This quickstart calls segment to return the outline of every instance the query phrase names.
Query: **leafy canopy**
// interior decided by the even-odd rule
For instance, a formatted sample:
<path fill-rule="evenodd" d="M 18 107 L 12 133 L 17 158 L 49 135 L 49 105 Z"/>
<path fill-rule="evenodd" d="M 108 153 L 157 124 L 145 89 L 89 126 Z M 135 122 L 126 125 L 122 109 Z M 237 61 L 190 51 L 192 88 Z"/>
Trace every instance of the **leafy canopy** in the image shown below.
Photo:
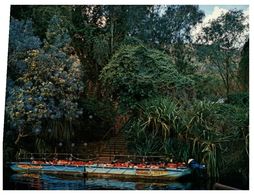
<path fill-rule="evenodd" d="M 13 18 L 11 18 L 10 23 L 9 43 L 8 58 L 8 78 L 14 80 L 26 71 L 27 67 L 27 63 L 23 60 L 27 57 L 27 55 L 26 51 L 40 48 L 41 44 L 41 42 L 39 38 L 35 36 L 32 29 L 33 29 L 32 21 L 30 20 L 24 21 L 20 21 Z"/>
<path fill-rule="evenodd" d="M 101 73 L 100 77 L 106 89 L 107 93 L 111 95 L 114 100 L 119 100 L 122 105 L 127 106 L 131 106 L 136 103 L 142 100 L 153 96 L 159 93 L 173 95 L 175 90 L 179 89 L 183 89 L 192 85 L 192 81 L 188 78 L 183 76 L 177 72 L 176 67 L 172 63 L 170 59 L 167 55 L 162 52 L 153 49 L 149 49 L 144 46 L 127 46 L 122 47 L 113 57 L 109 64 L 105 66 Z"/>
<path fill-rule="evenodd" d="M 44 122 L 48 120 L 54 120 L 58 119 L 71 120 L 75 118 L 78 118 L 82 111 L 78 106 L 78 100 L 80 95 L 83 91 L 83 84 L 81 80 L 81 75 L 79 62 L 76 57 L 67 55 L 69 43 L 70 40 L 66 30 L 61 28 L 62 20 L 56 17 L 53 17 L 50 23 L 43 49 L 32 50 L 28 50 L 29 56 L 25 60 L 28 66 L 27 71 L 15 81 L 15 86 L 10 89 L 10 95 L 7 99 L 6 110 L 10 120 L 10 124 L 19 131 L 28 133 L 33 132 L 37 134 L 41 132 Z"/>
<path fill-rule="evenodd" d="M 236 75 L 234 75 L 234 71 L 238 65 L 239 53 L 239 49 L 242 43 L 244 43 L 247 37 L 246 31 L 248 30 L 248 26 L 245 22 L 246 18 L 241 10 L 230 10 L 219 17 L 215 20 L 211 21 L 209 26 L 203 27 L 202 31 L 199 38 L 198 43 L 200 44 L 199 53 L 201 57 L 202 61 L 207 60 L 209 65 L 214 68 L 220 76 L 224 84 L 227 96 L 229 95 L 231 84 L 231 82 Z"/>

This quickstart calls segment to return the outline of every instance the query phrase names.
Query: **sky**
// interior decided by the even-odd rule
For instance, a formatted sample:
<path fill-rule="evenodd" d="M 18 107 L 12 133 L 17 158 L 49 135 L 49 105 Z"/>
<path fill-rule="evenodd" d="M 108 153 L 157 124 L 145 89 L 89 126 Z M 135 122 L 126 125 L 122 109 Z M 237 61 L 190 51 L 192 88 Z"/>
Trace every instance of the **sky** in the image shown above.
<path fill-rule="evenodd" d="M 248 9 L 249 6 L 247 5 L 199 5 L 199 8 L 205 12 L 205 15 L 209 15 L 213 13 L 211 12 L 213 12 L 215 7 L 217 7 L 229 10 L 229 9 L 233 9 L 244 10 L 244 11 Z"/>
<path fill-rule="evenodd" d="M 191 34 L 194 41 L 195 41 L 203 26 L 208 26 L 210 21 L 215 19 L 219 17 L 221 14 L 225 13 L 230 10 L 234 9 L 239 10 L 243 10 L 245 16 L 249 16 L 249 6 L 247 5 L 199 5 L 199 9 L 205 12 L 205 16 L 202 21 L 203 22 L 198 24 L 191 30 Z M 250 33 L 246 31 L 243 35 Z M 243 36 L 244 37 L 239 37 L 241 38 L 245 37 Z"/>

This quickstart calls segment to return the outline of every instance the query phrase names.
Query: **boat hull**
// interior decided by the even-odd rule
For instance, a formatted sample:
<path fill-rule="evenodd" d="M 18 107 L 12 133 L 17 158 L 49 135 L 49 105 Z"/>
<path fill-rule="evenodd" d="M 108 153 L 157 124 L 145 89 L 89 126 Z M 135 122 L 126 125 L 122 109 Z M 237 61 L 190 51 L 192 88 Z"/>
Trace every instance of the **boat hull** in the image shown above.
<path fill-rule="evenodd" d="M 175 180 L 180 178 L 185 177 L 191 174 L 191 170 L 189 168 L 179 169 L 161 168 L 157 169 L 143 168 L 136 168 L 108 167 L 88 166 L 87 165 L 86 170 L 87 176 L 105 177 L 122 178 L 130 178 L 145 179 L 166 180 Z"/>
<path fill-rule="evenodd" d="M 43 172 L 52 173 L 71 174 L 86 175 L 84 176 L 92 177 L 117 178 L 125 178 L 144 179 L 167 180 L 175 180 L 180 178 L 185 177 L 191 174 L 191 169 L 187 168 L 145 168 L 123 167 L 105 167 L 97 165 L 62 165 L 40 164 L 34 164 L 27 162 L 11 162 L 10 167 L 13 171 L 20 172 Z"/>
<path fill-rule="evenodd" d="M 46 172 L 55 173 L 74 174 L 84 174 L 85 172 L 85 166 L 81 165 L 82 166 L 66 165 L 60 165 L 42 164 L 34 164 L 27 162 L 28 163 L 22 162 L 23 163 L 18 163 L 12 162 L 14 163 L 10 163 L 10 167 L 13 171 L 20 172 Z"/>

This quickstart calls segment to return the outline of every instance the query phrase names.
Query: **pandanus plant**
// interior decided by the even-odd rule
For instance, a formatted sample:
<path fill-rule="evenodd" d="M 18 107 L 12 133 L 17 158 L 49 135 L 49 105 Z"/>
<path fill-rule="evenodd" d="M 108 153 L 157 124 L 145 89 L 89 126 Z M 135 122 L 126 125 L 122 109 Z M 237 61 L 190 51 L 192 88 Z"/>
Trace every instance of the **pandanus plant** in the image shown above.
<path fill-rule="evenodd" d="M 224 167 L 225 162 L 229 161 L 224 157 L 228 154 L 233 152 L 234 144 L 239 143 L 248 156 L 248 131 L 246 131 L 248 122 L 248 115 L 244 109 L 236 106 L 226 105 L 205 101 L 184 101 L 180 102 L 166 97 L 160 97 L 144 101 L 138 105 L 136 114 L 129 122 L 127 126 L 129 137 L 131 137 L 133 146 L 138 145 L 145 150 L 152 150 L 153 147 L 138 144 L 144 137 L 150 141 L 145 143 L 152 145 L 152 140 L 157 139 L 161 140 L 159 144 L 160 146 L 157 150 L 157 154 L 162 154 L 170 156 L 174 156 L 176 160 L 186 160 L 191 157 L 194 158 L 198 161 L 206 164 L 209 176 L 214 177 L 218 177 L 220 172 Z"/>
<path fill-rule="evenodd" d="M 177 120 L 177 111 L 178 113 L 177 103 L 171 101 L 167 98 L 157 97 L 159 98 L 154 99 L 151 101 L 144 101 L 143 103 L 139 105 L 140 112 L 140 118 L 143 123 L 142 124 L 143 128 L 147 131 L 149 131 L 154 135 L 161 135 L 163 138 L 165 140 L 174 134 L 175 121 Z"/>

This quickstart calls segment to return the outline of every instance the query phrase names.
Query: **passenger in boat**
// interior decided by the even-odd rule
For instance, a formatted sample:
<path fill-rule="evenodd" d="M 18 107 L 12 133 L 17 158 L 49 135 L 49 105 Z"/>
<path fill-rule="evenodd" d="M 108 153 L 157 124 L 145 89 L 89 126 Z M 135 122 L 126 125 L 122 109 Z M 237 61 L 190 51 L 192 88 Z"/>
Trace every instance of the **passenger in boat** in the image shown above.
<path fill-rule="evenodd" d="M 159 166 L 158 164 L 159 168 L 165 168 L 165 162 L 161 162 L 160 164 L 159 162 Z"/>
<path fill-rule="evenodd" d="M 199 170 L 204 169 L 205 169 L 205 165 L 203 164 L 198 163 L 198 162 L 193 159 L 189 159 L 188 161 L 188 165 L 190 168 L 197 169 L 201 169 Z"/>
<path fill-rule="evenodd" d="M 154 169 L 158 169 L 160 167 L 156 165 L 151 165 L 150 168 Z"/>
<path fill-rule="evenodd" d="M 186 163 L 184 162 L 179 162 L 181 163 L 177 163 L 177 168 L 186 168 Z"/>
<path fill-rule="evenodd" d="M 167 163 L 166 167 L 171 168 L 177 168 L 177 164 L 175 163 Z"/>
<path fill-rule="evenodd" d="M 32 164 L 44 164 L 44 162 L 42 161 L 32 161 Z"/>
<path fill-rule="evenodd" d="M 139 168 L 146 168 L 146 165 L 142 163 L 141 163 L 136 166 Z"/>
<path fill-rule="evenodd" d="M 129 163 L 128 167 L 131 168 L 133 168 L 135 164 L 133 163 Z"/>

